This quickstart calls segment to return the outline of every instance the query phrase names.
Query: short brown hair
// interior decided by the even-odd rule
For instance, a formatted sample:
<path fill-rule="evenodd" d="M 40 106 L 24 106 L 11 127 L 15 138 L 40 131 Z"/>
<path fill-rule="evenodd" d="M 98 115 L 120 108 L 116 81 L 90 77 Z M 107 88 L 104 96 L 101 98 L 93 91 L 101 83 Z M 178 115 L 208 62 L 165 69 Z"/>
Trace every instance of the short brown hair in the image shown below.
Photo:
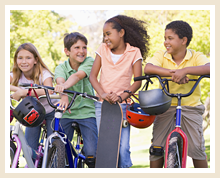
<path fill-rule="evenodd" d="M 88 41 L 86 37 L 82 34 L 81 34 L 78 32 L 74 32 L 72 33 L 68 33 L 64 34 L 65 38 L 64 36 L 64 48 L 68 48 L 66 49 L 70 51 L 71 46 L 76 43 L 77 43 L 78 40 L 82 40 L 87 46 Z"/>

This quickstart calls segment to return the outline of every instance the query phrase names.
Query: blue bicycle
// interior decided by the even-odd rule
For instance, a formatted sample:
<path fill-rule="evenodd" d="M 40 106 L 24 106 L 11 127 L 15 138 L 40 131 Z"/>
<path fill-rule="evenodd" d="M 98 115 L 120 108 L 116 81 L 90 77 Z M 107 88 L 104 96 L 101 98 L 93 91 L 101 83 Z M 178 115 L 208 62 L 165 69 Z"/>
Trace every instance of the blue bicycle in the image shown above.
<path fill-rule="evenodd" d="M 63 110 L 60 109 L 51 102 L 51 99 L 48 90 L 54 90 L 54 88 L 52 87 L 34 84 L 21 84 L 20 86 L 27 88 L 40 89 L 44 89 L 45 91 L 46 97 L 51 107 L 55 108 L 54 124 L 53 133 L 49 136 L 47 138 L 44 149 L 44 155 L 42 164 L 42 168 L 84 168 L 85 164 L 86 157 L 83 154 L 83 148 L 80 144 L 82 140 L 81 133 L 79 128 L 78 123 L 74 122 L 72 126 L 75 130 L 77 134 L 77 141 L 75 147 L 68 139 L 59 121 L 62 118 Z M 69 104 L 67 108 L 67 111 L 74 103 L 75 99 L 79 96 L 93 100 L 98 100 L 99 98 L 95 96 L 85 93 L 75 92 L 77 91 L 64 90 L 64 94 L 73 94 L 73 95 Z"/>

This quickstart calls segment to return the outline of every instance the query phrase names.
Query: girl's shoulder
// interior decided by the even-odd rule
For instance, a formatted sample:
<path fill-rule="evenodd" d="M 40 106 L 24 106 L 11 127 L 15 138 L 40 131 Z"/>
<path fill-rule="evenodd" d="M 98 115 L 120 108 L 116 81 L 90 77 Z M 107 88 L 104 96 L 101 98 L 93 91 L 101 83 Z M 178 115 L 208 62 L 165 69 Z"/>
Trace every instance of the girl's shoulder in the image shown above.
<path fill-rule="evenodd" d="M 45 77 L 43 78 L 48 77 L 52 77 L 53 75 L 50 71 L 44 68 L 42 68 L 42 75 Z"/>
<path fill-rule="evenodd" d="M 128 43 L 126 43 L 126 48 L 125 53 L 126 51 L 130 52 L 128 51 L 132 52 L 136 51 L 140 51 L 141 50 L 137 47 L 133 46 Z"/>

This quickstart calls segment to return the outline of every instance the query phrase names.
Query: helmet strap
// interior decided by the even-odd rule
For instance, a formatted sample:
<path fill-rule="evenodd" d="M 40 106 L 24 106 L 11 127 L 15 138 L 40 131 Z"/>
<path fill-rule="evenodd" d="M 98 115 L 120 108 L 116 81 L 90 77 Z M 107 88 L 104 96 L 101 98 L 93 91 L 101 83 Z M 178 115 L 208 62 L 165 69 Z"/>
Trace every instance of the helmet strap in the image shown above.
<path fill-rule="evenodd" d="M 28 90 L 27 96 L 31 96 L 31 93 L 32 89 L 33 89 L 35 95 L 38 100 L 39 100 L 38 96 L 35 90 L 35 89 L 31 88 L 30 88 Z M 33 84 L 31 84 L 31 86 L 32 88 Z"/>
<path fill-rule="evenodd" d="M 135 99 L 139 101 L 139 100 L 132 91 L 126 90 L 124 90 L 124 93 L 128 93 L 130 96 L 129 97 L 134 103 L 134 101 L 131 97 L 131 96 L 135 98 Z M 128 102 L 126 101 L 125 99 L 126 103 Z"/>

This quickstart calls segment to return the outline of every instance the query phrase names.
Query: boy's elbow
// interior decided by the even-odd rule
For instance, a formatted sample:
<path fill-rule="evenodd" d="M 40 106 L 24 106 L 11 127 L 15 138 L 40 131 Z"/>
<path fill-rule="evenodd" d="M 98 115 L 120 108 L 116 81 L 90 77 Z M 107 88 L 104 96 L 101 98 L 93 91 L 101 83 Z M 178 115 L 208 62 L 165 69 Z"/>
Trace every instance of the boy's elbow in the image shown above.
<path fill-rule="evenodd" d="M 150 75 L 150 69 L 152 66 L 152 64 L 148 63 L 147 63 L 144 69 L 144 73 L 148 75 Z"/>
<path fill-rule="evenodd" d="M 206 63 L 207 75 L 210 75 L 210 63 L 208 63 L 207 65 Z"/>

